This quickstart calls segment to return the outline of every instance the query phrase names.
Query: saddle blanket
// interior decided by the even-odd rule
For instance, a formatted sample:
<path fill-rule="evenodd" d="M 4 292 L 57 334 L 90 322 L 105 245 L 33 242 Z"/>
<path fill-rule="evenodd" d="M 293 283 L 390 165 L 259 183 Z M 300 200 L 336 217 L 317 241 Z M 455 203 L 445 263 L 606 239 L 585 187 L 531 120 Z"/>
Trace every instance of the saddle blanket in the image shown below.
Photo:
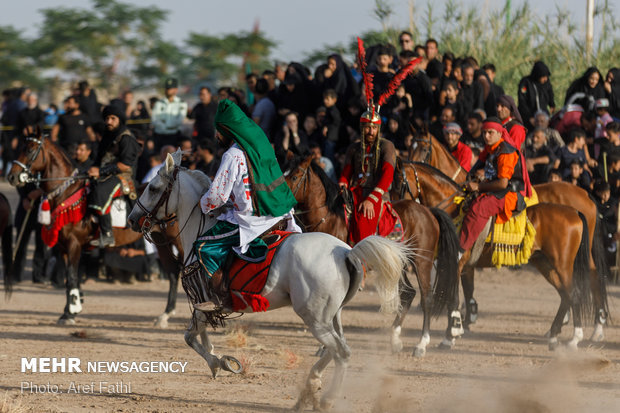
<path fill-rule="evenodd" d="M 518 214 L 511 217 L 507 222 L 500 224 L 495 220 L 494 225 L 485 242 L 492 243 L 493 249 L 492 262 L 498 269 L 503 265 L 511 266 L 527 264 L 531 255 L 536 234 L 536 230 L 529 220 L 525 209 Z M 526 207 L 530 207 L 538 203 L 538 197 L 534 190 L 531 198 L 525 198 Z"/>
<path fill-rule="evenodd" d="M 278 249 L 282 243 L 293 232 L 274 231 L 263 240 L 268 244 L 268 249 L 264 258 L 256 259 L 236 256 L 228 271 L 229 288 L 233 299 L 233 311 L 240 311 L 242 310 L 256 312 L 266 311 L 269 306 L 269 301 L 264 296 L 260 295 L 266 283 L 272 261 Z"/>
<path fill-rule="evenodd" d="M 50 248 L 57 244 L 59 231 L 67 224 L 79 222 L 85 216 L 87 208 L 87 189 L 82 187 L 55 208 L 51 213 L 50 225 L 42 225 L 41 234 L 43 242 Z"/>

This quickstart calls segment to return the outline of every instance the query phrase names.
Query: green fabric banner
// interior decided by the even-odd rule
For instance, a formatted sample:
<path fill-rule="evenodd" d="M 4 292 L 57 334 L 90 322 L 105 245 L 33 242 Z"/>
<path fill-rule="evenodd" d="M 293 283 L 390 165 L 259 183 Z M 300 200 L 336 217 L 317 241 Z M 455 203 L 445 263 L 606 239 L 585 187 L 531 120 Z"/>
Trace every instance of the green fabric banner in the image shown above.
<path fill-rule="evenodd" d="M 219 102 L 218 108 L 215 117 L 215 127 L 222 135 L 235 141 L 243 150 L 248 158 L 251 182 L 254 196 L 255 213 L 260 216 L 269 215 L 276 217 L 286 214 L 295 206 L 296 201 L 284 178 L 283 174 L 277 162 L 274 151 L 268 139 L 261 128 L 252 120 L 248 118 L 236 104 L 226 99 Z"/>

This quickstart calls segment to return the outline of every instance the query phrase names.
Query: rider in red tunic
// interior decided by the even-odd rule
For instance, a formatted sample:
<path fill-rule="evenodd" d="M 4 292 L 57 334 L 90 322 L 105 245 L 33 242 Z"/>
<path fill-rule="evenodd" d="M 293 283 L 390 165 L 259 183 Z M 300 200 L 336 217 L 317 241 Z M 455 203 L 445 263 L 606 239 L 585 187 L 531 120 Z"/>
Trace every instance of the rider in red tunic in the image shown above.
<path fill-rule="evenodd" d="M 520 211 L 525 208 L 524 197 L 531 196 L 531 187 L 527 173 L 518 150 L 506 141 L 507 132 L 503 127 L 498 118 L 490 117 L 483 123 L 483 138 L 486 144 L 485 148 L 480 154 L 479 159 L 472 169 L 473 174 L 479 169 L 484 168 L 485 179 L 481 183 L 470 181 L 467 185 L 467 190 L 481 193 L 472 203 L 463 221 L 460 237 L 460 246 L 465 250 L 471 249 L 490 217 L 498 215 L 497 222 L 503 223 L 509 220 L 515 210 Z"/>
<path fill-rule="evenodd" d="M 377 113 L 371 109 L 363 114 L 360 119 L 362 134 L 362 140 L 353 144 L 348 148 L 344 167 L 339 182 L 340 187 L 349 187 L 354 197 L 354 210 L 350 232 L 351 242 L 356 243 L 368 236 L 376 234 L 387 235 L 393 227 L 394 219 L 390 213 L 386 213 L 386 209 L 391 209 L 389 202 L 389 188 L 393 180 L 396 157 L 395 147 L 391 141 L 381 138 L 379 133 L 381 119 Z"/>
<path fill-rule="evenodd" d="M 450 152 L 455 158 L 463 169 L 467 172 L 471 169 L 473 154 L 471 149 L 460 140 L 462 133 L 461 127 L 456 123 L 451 122 L 446 124 L 443 129 L 444 138 Z"/>

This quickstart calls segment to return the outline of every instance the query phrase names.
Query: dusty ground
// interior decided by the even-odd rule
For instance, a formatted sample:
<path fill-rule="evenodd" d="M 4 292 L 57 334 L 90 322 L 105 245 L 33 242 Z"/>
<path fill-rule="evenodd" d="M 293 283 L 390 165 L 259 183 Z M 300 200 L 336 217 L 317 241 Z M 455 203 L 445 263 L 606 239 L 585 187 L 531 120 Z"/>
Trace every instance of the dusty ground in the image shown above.
<path fill-rule="evenodd" d="M 238 357 L 248 367 L 245 374 L 222 373 L 215 381 L 210 376 L 206 363 L 183 342 L 183 331 L 190 313 L 184 295 L 180 293 L 178 310 L 167 331 L 153 328 L 153 319 L 164 307 L 167 284 L 161 281 L 126 285 L 90 281 L 83 286 L 87 295 L 84 310 L 76 326 L 60 327 L 55 322 L 64 304 L 64 291 L 36 286 L 29 282 L 19 283 L 11 300 L 0 299 L 0 411 L 130 411 L 285 412 L 294 405 L 298 392 L 315 357 L 317 343 L 290 308 L 263 314 L 246 315 L 230 324 L 227 330 L 214 332 L 213 336 L 217 352 Z M 584 341 L 578 353 L 548 352 L 545 334 L 560 299 L 538 274 L 525 270 L 520 273 L 485 271 L 477 279 L 477 296 L 480 306 L 480 318 L 470 333 L 459 340 L 453 352 L 436 349 L 446 324 L 445 320 L 434 321 L 432 341 L 425 359 L 415 359 L 410 354 L 420 335 L 421 313 L 415 309 L 410 312 L 404 331 L 405 351 L 397 355 L 390 354 L 388 328 L 392 318 L 377 313 L 377 297 L 370 291 L 360 292 L 343 314 L 346 335 L 353 352 L 342 398 L 334 410 L 341 412 L 414 412 L 418 411 L 547 412 L 620 411 L 620 327 L 608 326 L 606 342 L 599 345 Z M 186 373 L 21 373 L 21 357 L 79 357 L 83 366 L 89 361 L 187 361 Z M 21 392 L 22 382 L 44 385 L 58 385 L 60 394 Z M 130 393 L 110 394 L 97 388 L 101 382 L 131 384 Z M 620 317 L 620 287 L 612 286 L 609 291 L 612 314 Z M 66 393 L 71 382 L 84 385 L 95 383 L 94 394 Z M 565 328 L 561 338 L 565 341 L 572 335 L 572 328 Z M 585 330 L 588 338 L 592 327 Z"/>

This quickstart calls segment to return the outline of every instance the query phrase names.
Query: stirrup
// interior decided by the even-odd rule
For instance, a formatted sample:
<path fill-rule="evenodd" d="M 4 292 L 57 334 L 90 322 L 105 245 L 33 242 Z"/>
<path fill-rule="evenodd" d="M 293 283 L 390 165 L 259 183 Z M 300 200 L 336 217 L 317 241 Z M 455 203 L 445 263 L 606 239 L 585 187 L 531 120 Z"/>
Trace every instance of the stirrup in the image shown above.
<path fill-rule="evenodd" d="M 221 304 L 216 304 L 215 302 L 211 301 L 207 301 L 205 302 L 197 303 L 193 304 L 194 309 L 200 311 L 207 313 L 212 312 L 216 312 L 221 311 L 223 307 L 222 306 Z"/>

